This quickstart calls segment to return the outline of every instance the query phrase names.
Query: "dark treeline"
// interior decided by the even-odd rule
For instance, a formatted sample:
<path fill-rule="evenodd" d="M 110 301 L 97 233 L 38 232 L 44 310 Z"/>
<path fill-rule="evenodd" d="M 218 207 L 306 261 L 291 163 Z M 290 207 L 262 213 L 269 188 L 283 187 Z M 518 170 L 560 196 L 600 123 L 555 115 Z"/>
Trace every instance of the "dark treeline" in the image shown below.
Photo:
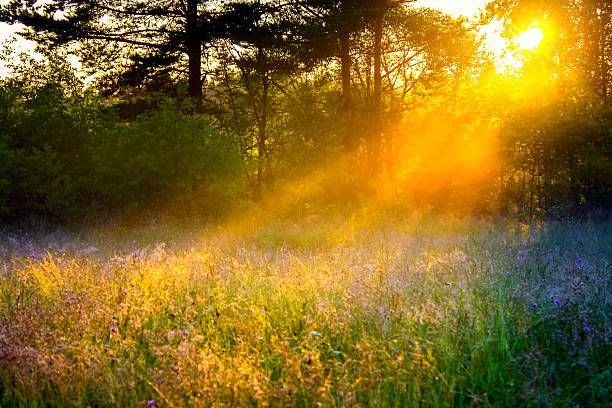
<path fill-rule="evenodd" d="M 279 197 L 296 191 L 309 206 L 356 202 L 374 197 L 418 207 L 471 212 L 517 212 L 529 216 L 561 216 L 607 211 L 612 204 L 612 112 L 610 103 L 612 47 L 612 6 L 605 0 L 491 1 L 477 23 L 453 18 L 436 10 L 415 7 L 412 1 L 311 0 L 142 2 L 105 0 L 49 1 L 41 5 L 15 0 L 0 9 L 0 21 L 23 24 L 31 28 L 22 35 L 39 43 L 43 61 L 25 56 L 12 64 L 14 75 L 0 82 L 0 219 L 14 223 L 33 217 L 58 222 L 165 213 L 174 215 L 219 216 L 228 208 L 244 208 L 262 200 L 291 201 Z M 538 49 L 515 51 L 524 64 L 518 72 L 503 74 L 483 46 L 477 27 L 502 17 L 510 39 L 537 21 L 546 35 Z M 64 59 L 67 52 L 80 58 L 87 85 Z"/>

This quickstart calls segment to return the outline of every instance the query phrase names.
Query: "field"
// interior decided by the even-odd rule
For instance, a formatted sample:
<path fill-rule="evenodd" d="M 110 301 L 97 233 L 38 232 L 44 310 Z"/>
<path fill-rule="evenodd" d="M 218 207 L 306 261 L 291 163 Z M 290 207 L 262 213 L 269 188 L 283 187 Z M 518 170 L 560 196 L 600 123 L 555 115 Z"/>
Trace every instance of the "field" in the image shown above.
<path fill-rule="evenodd" d="M 188 232 L 160 226 L 120 231 L 109 229 L 79 234 L 4 235 L 0 252 L 0 405 L 4 407 L 311 407 L 545 406 L 564 407 L 609 407 L 612 401 L 612 224 L 585 221 L 524 224 L 516 221 L 425 216 L 395 217 L 366 210 L 342 217 L 309 216 L 297 223 L 284 220 L 249 222 Z"/>

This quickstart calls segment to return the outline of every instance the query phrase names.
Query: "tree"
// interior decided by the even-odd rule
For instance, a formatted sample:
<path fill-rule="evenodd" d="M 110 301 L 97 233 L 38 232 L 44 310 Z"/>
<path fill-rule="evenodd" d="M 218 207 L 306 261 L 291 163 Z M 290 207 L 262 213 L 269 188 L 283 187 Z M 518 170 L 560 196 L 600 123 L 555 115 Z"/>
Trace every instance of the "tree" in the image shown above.
<path fill-rule="evenodd" d="M 47 47 L 66 46 L 75 42 L 81 46 L 73 51 L 80 55 L 85 68 L 93 72 L 108 69 L 113 75 L 120 74 L 112 80 L 112 88 L 128 85 L 137 85 L 149 79 L 171 74 L 182 76 L 187 73 L 188 93 L 199 107 L 202 103 L 202 47 L 214 38 L 213 12 L 207 7 L 207 0 L 190 0 L 171 2 L 157 0 L 144 2 L 135 0 L 120 1 L 112 0 L 52 0 L 40 5 L 30 0 L 14 0 L 0 9 L 0 20 L 9 24 L 20 23 L 34 30 L 22 35 Z"/>
<path fill-rule="evenodd" d="M 505 19 L 508 33 L 513 34 L 537 20 L 546 26 L 546 33 L 551 39 L 545 42 L 546 49 L 541 52 L 546 53 L 552 61 L 556 62 L 554 75 L 559 76 L 570 83 L 583 82 L 583 91 L 592 92 L 600 98 L 601 103 L 606 104 L 612 87 L 612 4 L 607 0 L 556 0 L 552 1 L 536 0 L 495 0 L 486 5 L 488 18 L 499 17 Z"/>
<path fill-rule="evenodd" d="M 299 55 L 299 44 L 300 40 L 299 25 L 287 4 L 280 1 L 229 2 L 220 10 L 217 21 L 223 29 L 223 37 L 217 57 L 219 61 L 220 81 L 227 92 L 228 102 L 227 106 L 233 115 L 237 115 L 236 110 L 245 109 L 254 126 L 252 130 L 247 129 L 243 137 L 241 150 L 257 163 L 252 183 L 255 199 L 259 201 L 263 184 L 271 181 L 272 176 L 271 172 L 270 151 L 274 144 L 269 125 L 274 113 L 275 94 L 283 91 L 282 82 L 305 66 Z"/>

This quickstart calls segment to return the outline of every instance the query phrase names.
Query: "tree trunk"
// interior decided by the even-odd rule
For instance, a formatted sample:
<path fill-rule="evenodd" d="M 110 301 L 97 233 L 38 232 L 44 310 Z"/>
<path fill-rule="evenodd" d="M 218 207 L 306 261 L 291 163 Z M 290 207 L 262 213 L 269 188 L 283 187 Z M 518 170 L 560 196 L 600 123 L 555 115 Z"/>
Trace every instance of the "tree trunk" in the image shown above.
<path fill-rule="evenodd" d="M 270 168 L 267 147 L 267 129 L 269 98 L 269 87 L 270 83 L 265 72 L 260 72 L 261 78 L 262 91 L 260 103 L 260 113 L 257 119 L 258 131 L 257 148 L 258 152 L 257 175 L 255 194 L 254 195 L 255 201 L 259 201 L 261 198 L 262 187 L 269 175 Z M 261 62 L 263 58 L 263 52 L 261 47 L 258 52 L 258 58 Z"/>
<path fill-rule="evenodd" d="M 374 60 L 374 76 L 373 115 L 372 128 L 370 138 L 370 170 L 373 174 L 379 171 L 381 147 L 382 141 L 382 80 L 381 70 L 382 58 L 382 53 L 381 49 L 383 25 L 383 15 L 381 14 L 374 19 L 374 44 L 373 48 Z"/>
<path fill-rule="evenodd" d="M 198 0 L 187 0 L 186 31 L 186 44 L 188 59 L 188 94 L 194 101 L 196 105 L 196 110 L 200 110 L 202 106 L 203 98 L 202 92 L 201 73 L 202 47 L 198 32 Z"/>
<path fill-rule="evenodd" d="M 346 116 L 347 122 L 343 143 L 346 151 L 352 151 L 357 147 L 357 142 L 353 127 L 353 105 L 352 100 L 351 77 L 350 39 L 350 34 L 348 29 L 344 28 L 340 34 L 340 54 L 341 66 L 342 88 L 342 109 Z"/>

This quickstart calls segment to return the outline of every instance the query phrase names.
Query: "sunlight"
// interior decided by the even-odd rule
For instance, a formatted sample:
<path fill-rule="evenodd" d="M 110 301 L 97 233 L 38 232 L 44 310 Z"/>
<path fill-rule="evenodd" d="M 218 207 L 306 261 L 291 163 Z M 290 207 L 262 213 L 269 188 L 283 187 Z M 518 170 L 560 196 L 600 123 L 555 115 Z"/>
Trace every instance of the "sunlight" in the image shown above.
<path fill-rule="evenodd" d="M 516 43 L 521 50 L 530 50 L 538 47 L 543 39 L 544 37 L 543 31 L 537 27 L 533 27 L 521 33 L 513 42 Z"/>

